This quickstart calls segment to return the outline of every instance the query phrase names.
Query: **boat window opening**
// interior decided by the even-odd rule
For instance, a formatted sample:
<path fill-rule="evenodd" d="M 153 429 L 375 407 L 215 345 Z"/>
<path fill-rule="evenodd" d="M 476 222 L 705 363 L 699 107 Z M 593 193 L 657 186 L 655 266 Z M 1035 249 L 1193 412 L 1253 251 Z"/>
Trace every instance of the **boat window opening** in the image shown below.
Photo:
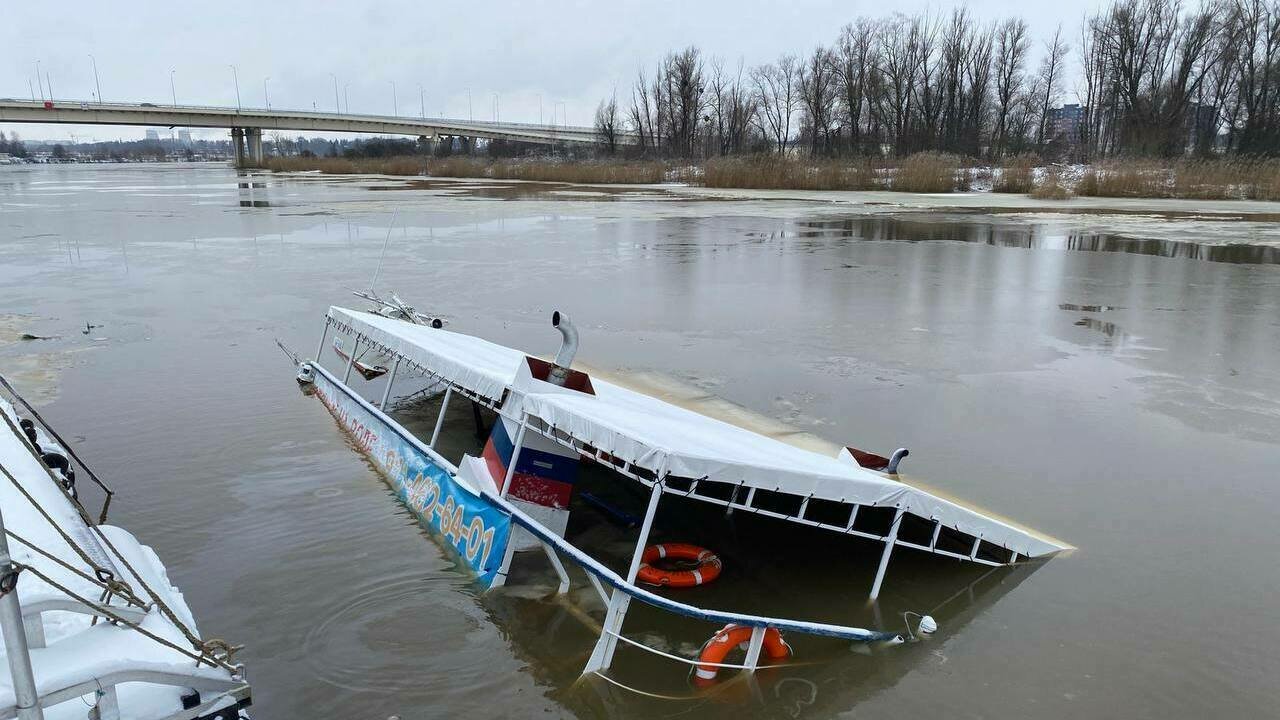
<path fill-rule="evenodd" d="M 763 510 L 777 513 L 791 517 L 797 516 L 804 498 L 798 495 L 763 489 L 757 489 L 753 502 L 754 507 Z"/>
<path fill-rule="evenodd" d="M 808 504 L 804 519 L 811 520 L 826 525 L 841 527 L 846 525 L 853 507 L 851 504 L 832 500 L 826 500 L 818 498 L 812 498 Z"/>
<path fill-rule="evenodd" d="M 666 480 L 666 485 L 669 490 L 680 493 L 689 493 L 693 488 L 693 480 L 689 478 L 678 477 L 674 476 L 668 476 Z"/>
<path fill-rule="evenodd" d="M 898 535 L 898 540 L 903 542 L 926 547 L 930 546 L 935 529 L 936 523 L 913 513 L 904 513 L 903 518 L 900 523 Z"/>
<path fill-rule="evenodd" d="M 862 506 L 859 510 L 853 527 L 853 531 L 867 533 L 881 537 L 887 536 L 891 529 L 896 513 L 896 508 L 890 507 Z"/>
<path fill-rule="evenodd" d="M 976 557 L 980 559 L 1003 564 L 1014 562 L 1011 551 L 984 540 L 980 544 Z"/>
<path fill-rule="evenodd" d="M 729 501 L 733 496 L 735 491 L 738 487 L 737 483 L 732 483 L 704 480 L 700 480 L 693 489 L 693 494 L 699 496 L 725 502 Z"/>
<path fill-rule="evenodd" d="M 976 539 L 973 535 L 948 527 L 944 526 L 939 535 L 936 547 L 937 551 L 944 554 L 959 555 L 963 557 L 969 557 Z"/>

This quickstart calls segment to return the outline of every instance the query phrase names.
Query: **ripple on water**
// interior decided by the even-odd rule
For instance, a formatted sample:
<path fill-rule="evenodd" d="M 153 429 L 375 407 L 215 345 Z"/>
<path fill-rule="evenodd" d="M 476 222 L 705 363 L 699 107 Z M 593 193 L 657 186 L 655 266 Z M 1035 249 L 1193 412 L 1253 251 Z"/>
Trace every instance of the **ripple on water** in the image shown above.
<path fill-rule="evenodd" d="M 474 597 L 458 586 L 470 583 L 458 576 L 406 573 L 369 579 L 358 585 L 334 585 L 335 595 L 319 613 L 319 619 L 307 633 L 304 643 L 304 654 L 317 679 L 344 690 L 361 692 L 414 693 L 430 692 L 433 685 L 457 689 L 460 683 L 492 684 L 492 654 L 496 648 L 484 640 L 484 636 L 495 636 L 486 616 Z M 441 678 L 439 673 L 423 673 L 423 647 L 432 645 L 449 648 L 450 664 L 449 678 Z"/>

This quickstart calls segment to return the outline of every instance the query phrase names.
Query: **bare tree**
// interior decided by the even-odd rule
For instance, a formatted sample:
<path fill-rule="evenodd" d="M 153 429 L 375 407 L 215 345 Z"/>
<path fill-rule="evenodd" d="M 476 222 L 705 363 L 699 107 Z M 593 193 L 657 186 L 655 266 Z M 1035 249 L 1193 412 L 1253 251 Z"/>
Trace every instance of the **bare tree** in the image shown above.
<path fill-rule="evenodd" d="M 836 58 L 832 51 L 821 46 L 816 48 L 802 66 L 799 75 L 801 104 L 804 111 L 804 126 L 809 138 L 811 155 L 827 155 L 832 148 L 831 134 L 838 94 L 836 79 Z"/>
<path fill-rule="evenodd" d="M 608 154 L 612 155 L 616 153 L 621 122 L 619 117 L 616 93 L 606 101 L 602 100 L 596 110 L 594 121 L 595 132 L 607 150 Z"/>
<path fill-rule="evenodd" d="M 752 69 L 751 76 L 756 92 L 757 118 L 762 134 L 771 139 L 778 153 L 784 153 L 791 136 L 791 125 L 799 101 L 798 62 L 794 55 L 782 55 L 776 64 L 768 64 Z"/>
<path fill-rule="evenodd" d="M 1036 142 L 1037 148 L 1042 149 L 1046 141 L 1046 128 L 1050 107 L 1057 100 L 1060 90 L 1059 86 L 1063 63 L 1069 46 L 1063 41 L 1061 24 L 1059 23 L 1051 40 L 1045 43 L 1045 54 L 1041 61 L 1038 80 L 1041 100 Z"/>
<path fill-rule="evenodd" d="M 996 121 L 991 153 L 993 159 L 1003 156 L 1008 139 L 1008 126 L 1009 114 L 1023 89 L 1024 82 L 1023 67 L 1029 47 L 1028 30 L 1025 22 L 1019 18 L 1010 18 L 999 25 L 995 38 Z"/>

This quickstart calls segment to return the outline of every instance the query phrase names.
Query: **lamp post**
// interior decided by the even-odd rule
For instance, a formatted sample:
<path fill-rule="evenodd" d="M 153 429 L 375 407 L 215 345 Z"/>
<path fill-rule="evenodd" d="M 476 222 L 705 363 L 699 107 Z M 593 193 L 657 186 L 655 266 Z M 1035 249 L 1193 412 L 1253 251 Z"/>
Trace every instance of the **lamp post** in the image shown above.
<path fill-rule="evenodd" d="M 235 64 L 228 65 L 233 73 L 237 102 L 237 112 L 241 111 L 242 108 L 239 88 L 238 83 L 238 72 Z"/>
<path fill-rule="evenodd" d="M 100 87 L 98 71 L 96 64 L 96 60 L 92 54 L 89 54 L 93 69 L 98 102 L 101 105 L 103 101 Z"/>
<path fill-rule="evenodd" d="M 42 101 L 46 99 L 45 97 L 44 86 L 41 77 L 40 61 L 36 60 L 35 64 L 36 68 L 36 81 L 40 91 L 40 96 Z"/>
<path fill-rule="evenodd" d="M 338 84 L 336 74 L 332 73 L 329 73 L 333 81 L 333 84 L 335 96 L 335 112 L 341 114 L 342 111 L 339 103 Z"/>
<path fill-rule="evenodd" d="M 343 87 L 343 94 L 345 113 L 350 115 L 349 106 L 349 96 L 348 92 L 350 83 L 345 83 Z"/>
<path fill-rule="evenodd" d="M 544 124 L 543 113 L 543 101 L 542 94 L 538 92 L 539 110 L 539 123 L 540 125 Z"/>
<path fill-rule="evenodd" d="M 471 91 L 469 87 L 467 88 L 468 106 L 469 121 L 474 121 L 472 106 L 472 100 Z"/>
<path fill-rule="evenodd" d="M 500 115 L 499 110 L 499 94 L 494 92 L 493 99 L 493 110 L 494 122 L 497 123 L 499 119 Z"/>
<path fill-rule="evenodd" d="M 269 93 L 268 86 L 269 80 L 269 76 L 265 77 L 263 81 L 264 95 L 264 101 L 268 110 L 270 109 Z"/>
<path fill-rule="evenodd" d="M 425 120 L 425 92 L 423 87 L 421 83 L 417 83 L 420 91 L 420 118 Z"/>
<path fill-rule="evenodd" d="M 176 70 L 171 68 L 170 77 L 172 106 L 175 107 L 177 106 L 176 99 L 176 92 L 174 79 Z"/>
<path fill-rule="evenodd" d="M 393 116 L 398 117 L 398 103 L 396 95 L 396 85 L 394 81 L 389 81 L 392 90 L 393 98 Z"/>

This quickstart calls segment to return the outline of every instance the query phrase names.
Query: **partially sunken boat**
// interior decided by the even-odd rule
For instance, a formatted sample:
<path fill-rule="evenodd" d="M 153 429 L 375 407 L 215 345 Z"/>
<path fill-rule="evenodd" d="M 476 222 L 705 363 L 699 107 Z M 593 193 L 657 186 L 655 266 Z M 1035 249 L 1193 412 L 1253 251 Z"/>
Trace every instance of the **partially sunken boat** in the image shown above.
<path fill-rule="evenodd" d="M 606 677 L 620 642 L 692 666 L 694 684 L 710 681 L 725 667 L 753 672 L 765 658 L 780 661 L 791 652 L 784 636 L 813 635 L 864 643 L 901 643 L 898 632 L 695 606 L 696 588 L 715 579 L 723 564 L 710 549 L 675 543 L 649 544 L 659 504 L 664 497 L 703 502 L 730 512 L 768 519 L 782 528 L 798 525 L 878 542 L 876 569 L 867 594 L 873 602 L 880 594 L 894 550 L 926 553 L 993 568 L 1036 561 L 1068 548 L 1065 543 L 900 481 L 896 473 L 905 449 L 886 457 L 849 448 L 827 457 L 610 382 L 572 367 L 578 336 L 568 319 L 556 312 L 551 323 L 562 335 L 561 349 L 552 362 L 479 338 L 369 312 L 331 307 L 315 356 L 319 357 L 331 332 L 351 338 L 345 366 L 333 372 L 316 361 L 301 362 L 297 381 L 314 393 L 388 480 L 403 503 L 473 572 L 479 585 L 490 589 L 507 584 L 515 552 L 540 551 L 556 572 L 559 594 L 569 590 L 572 578 L 563 561 L 568 559 L 597 591 L 606 613 L 584 672 Z M 644 645 L 624 635 L 624 619 L 633 600 L 676 614 L 720 625 L 697 658 L 683 657 Z M 614 568 L 566 537 L 571 508 L 594 504 L 639 529 L 628 564 Z M 451 402 L 470 402 L 478 425 L 483 408 L 493 419 L 481 452 L 450 461 L 436 450 Z M 405 394 L 438 393 L 442 400 L 430 437 L 417 437 L 387 413 L 398 377 Z M 643 511 L 629 514 L 580 489 L 579 480 L 591 464 L 604 469 L 614 481 L 640 487 L 648 495 Z M 351 386 L 354 357 L 369 352 L 390 368 L 375 402 Z M 936 631 L 933 618 L 923 617 L 907 633 Z M 744 648 L 741 662 L 726 662 L 730 650 Z"/>
<path fill-rule="evenodd" d="M 23 408 L 22 412 L 0 396 L 0 619 L 4 643 L 0 656 L 0 718 L 127 720 L 232 720 L 242 717 L 251 697 L 242 666 L 231 660 L 232 647 L 221 641 L 201 639 L 192 613 L 155 552 L 121 527 L 104 524 L 112 492 L 75 454 L 2 377 L 0 383 Z M 104 492 L 102 508 L 95 519 L 84 508 L 76 478 Z"/>

